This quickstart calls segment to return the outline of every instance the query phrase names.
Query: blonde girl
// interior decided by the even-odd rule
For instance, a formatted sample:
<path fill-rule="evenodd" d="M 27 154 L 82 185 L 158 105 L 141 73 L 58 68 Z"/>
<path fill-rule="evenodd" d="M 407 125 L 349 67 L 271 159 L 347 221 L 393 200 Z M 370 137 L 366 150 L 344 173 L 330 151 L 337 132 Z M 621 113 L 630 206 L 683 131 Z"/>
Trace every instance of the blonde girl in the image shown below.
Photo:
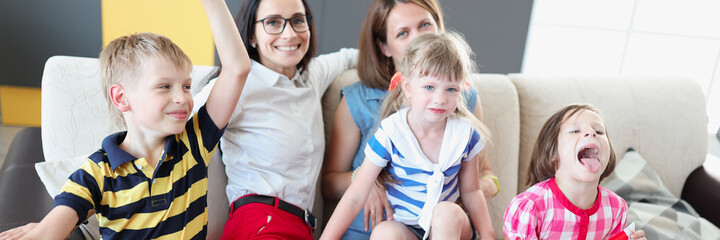
<path fill-rule="evenodd" d="M 383 120 L 374 136 L 369 140 L 365 150 L 366 157 L 334 212 L 320 239 L 339 239 L 363 206 L 374 184 L 384 184 L 389 201 L 393 209 L 393 220 L 383 221 L 374 228 L 370 239 L 467 239 L 476 238 L 478 233 L 481 238 L 495 238 L 485 198 L 479 184 L 478 168 L 489 131 L 464 105 L 457 103 L 465 101 L 460 91 L 468 86 L 467 80 L 474 67 L 469 46 L 460 35 L 452 32 L 437 34 L 427 34 L 418 37 L 409 44 L 401 68 L 401 73 L 394 75 L 389 88 L 390 93 L 381 110 Z M 461 197 L 468 214 L 455 201 Z"/>
<path fill-rule="evenodd" d="M 323 163 L 322 178 L 322 192 L 326 200 L 335 202 L 339 200 L 350 185 L 350 181 L 365 159 L 364 149 L 382 119 L 379 114 L 383 103 L 389 93 L 388 88 L 393 74 L 400 70 L 408 44 L 418 36 L 426 34 L 434 34 L 446 32 L 441 4 L 435 0 L 372 0 L 358 38 L 359 48 L 357 71 L 360 81 L 343 88 L 333 122 L 332 133 Z M 375 185 L 368 198 L 363 209 L 358 215 L 340 240 L 368 240 L 372 229 L 387 216 L 390 220 L 393 214 L 383 186 Z M 500 185 L 491 168 L 489 157 L 483 157 L 480 185 L 487 200 L 499 193 Z M 466 100 L 463 104 L 479 119 L 483 121 L 482 105 L 476 89 L 471 87 L 461 92 Z"/>

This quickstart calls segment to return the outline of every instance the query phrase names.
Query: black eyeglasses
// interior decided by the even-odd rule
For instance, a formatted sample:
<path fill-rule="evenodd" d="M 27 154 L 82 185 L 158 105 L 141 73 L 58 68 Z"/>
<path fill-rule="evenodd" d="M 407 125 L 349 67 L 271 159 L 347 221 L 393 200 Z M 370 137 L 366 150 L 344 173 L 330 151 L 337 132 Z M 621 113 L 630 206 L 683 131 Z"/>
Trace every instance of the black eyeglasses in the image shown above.
<path fill-rule="evenodd" d="M 262 23 L 263 28 L 266 33 L 274 35 L 281 34 L 284 30 L 287 22 L 289 21 L 292 28 L 295 32 L 300 33 L 308 31 L 310 27 L 309 21 L 311 21 L 312 17 L 311 15 L 298 15 L 290 18 L 274 17 L 269 17 L 255 21 Z"/>

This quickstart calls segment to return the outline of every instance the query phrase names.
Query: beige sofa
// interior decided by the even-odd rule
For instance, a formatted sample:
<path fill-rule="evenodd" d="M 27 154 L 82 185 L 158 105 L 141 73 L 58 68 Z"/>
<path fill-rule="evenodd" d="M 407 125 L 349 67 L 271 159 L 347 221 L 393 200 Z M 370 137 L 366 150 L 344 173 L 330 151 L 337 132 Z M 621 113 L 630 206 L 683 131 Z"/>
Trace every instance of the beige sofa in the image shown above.
<path fill-rule="evenodd" d="M 593 104 L 600 109 L 607 125 L 609 135 L 620 160 L 628 147 L 632 147 L 648 158 L 650 165 L 654 167 L 673 194 L 679 197 L 688 175 L 703 164 L 707 150 L 707 122 L 704 96 L 699 86 L 691 80 L 674 77 L 655 77 L 531 76 L 519 74 L 502 75 L 496 74 L 474 74 L 472 81 L 481 97 L 485 123 L 492 132 L 492 142 L 489 146 L 489 155 L 492 167 L 500 181 L 502 192 L 489 202 L 492 221 L 498 238 L 502 238 L 502 216 L 509 201 L 526 187 L 524 183 L 531 150 L 542 123 L 554 112 L 567 104 L 581 102 Z M 97 59 L 59 56 L 47 60 L 42 83 L 42 145 L 46 162 L 57 162 L 46 166 L 37 166 L 42 175 L 62 175 L 56 167 L 79 161 L 98 148 L 102 139 L 107 135 L 107 115 L 97 70 Z M 224 188 L 227 179 L 217 154 L 211 163 L 208 202 L 209 218 L 208 239 L 219 239 L 228 211 Z M 331 123 L 340 95 L 340 89 L 358 80 L 356 72 L 350 69 L 337 78 L 323 97 L 326 137 L 330 136 Z M 194 92 L 199 91 L 217 70 L 213 67 L 196 66 L 192 74 Z M 314 212 L 321 222 L 331 215 L 332 203 L 324 204 L 318 190 Z M 57 191 L 56 187 L 46 186 L 49 192 Z"/>
<path fill-rule="evenodd" d="M 679 197 L 689 174 L 704 163 L 707 150 L 707 122 L 704 96 L 699 86 L 691 80 L 675 77 L 568 76 L 534 76 L 519 74 L 502 75 L 494 74 L 474 74 L 471 81 L 478 90 L 481 99 L 485 123 L 492 133 L 492 142 L 489 146 L 489 156 L 492 167 L 500 182 L 501 192 L 489 202 L 492 221 L 497 237 L 501 239 L 503 214 L 510 200 L 528 187 L 525 182 L 532 149 L 542 124 L 556 111 L 570 103 L 590 103 L 600 109 L 619 160 L 623 158 L 626 149 L 632 147 L 648 159 L 651 166 L 657 170 L 661 179 L 675 196 Z M 356 71 L 350 70 L 339 76 L 327 92 L 323 100 L 326 128 L 326 137 L 330 136 L 330 126 L 341 88 L 358 80 Z"/>

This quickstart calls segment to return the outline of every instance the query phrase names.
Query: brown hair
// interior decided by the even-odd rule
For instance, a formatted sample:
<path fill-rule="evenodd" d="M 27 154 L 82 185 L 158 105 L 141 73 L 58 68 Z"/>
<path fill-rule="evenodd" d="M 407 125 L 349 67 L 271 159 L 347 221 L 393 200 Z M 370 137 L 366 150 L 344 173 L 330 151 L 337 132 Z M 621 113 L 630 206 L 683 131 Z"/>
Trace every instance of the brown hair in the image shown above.
<path fill-rule="evenodd" d="M 261 0 L 247 0 L 242 2 L 242 4 L 236 16 L 236 25 L 244 44 L 250 58 L 260 63 L 259 53 L 256 48 L 251 47 L 251 39 L 254 39 L 257 17 L 257 10 Z M 308 41 L 308 49 L 304 56 L 296 66 L 300 73 L 307 69 L 307 67 L 310 61 L 314 56 L 316 52 L 316 43 L 317 39 L 315 30 L 314 21 L 312 21 L 312 12 L 306 0 L 301 0 L 309 23 L 310 30 L 310 38 Z M 288 26 L 286 30 L 292 30 L 292 28 Z"/>
<path fill-rule="evenodd" d="M 111 131 L 119 131 L 126 128 L 125 122 L 121 112 L 114 106 L 110 98 L 109 93 L 110 87 L 115 84 L 121 85 L 126 89 L 133 88 L 144 66 L 159 57 L 168 60 L 179 71 L 187 71 L 189 74 L 192 69 L 192 63 L 189 57 L 175 44 L 168 38 L 159 34 L 147 33 L 137 33 L 119 37 L 108 44 L 102 51 L 99 56 L 100 73 L 102 81 L 103 92 L 109 108 Z"/>
<path fill-rule="evenodd" d="M 404 81 L 408 81 L 425 76 L 432 76 L 445 77 L 459 81 L 461 86 L 465 86 L 468 81 L 470 74 L 475 68 L 475 64 L 471 57 L 473 53 L 471 49 L 460 34 L 450 31 L 438 34 L 427 34 L 419 36 L 412 41 L 408 46 L 401 67 L 401 73 L 404 78 Z M 408 105 L 408 100 L 405 96 L 400 86 L 396 86 L 388 95 L 382 105 L 380 112 L 381 119 L 385 119 L 402 108 Z M 464 94 L 458 94 L 459 96 L 457 107 L 454 112 L 450 117 L 468 119 L 484 140 L 489 143 L 490 132 L 484 124 L 472 114 L 465 104 Z M 381 183 L 393 181 L 384 169 L 378 178 Z"/>
<path fill-rule="evenodd" d="M 359 52 L 357 68 L 358 74 L 362 83 L 371 88 L 387 89 L 392 75 L 396 72 L 392 59 L 383 54 L 380 46 L 377 46 L 377 41 L 387 44 L 387 24 L 386 19 L 391 9 L 398 3 L 414 3 L 427 10 L 433 17 L 437 25 L 439 32 L 444 32 L 445 28 L 444 26 L 443 17 L 440 6 L 436 0 L 373 0 L 364 21 L 359 39 Z"/>
<path fill-rule="evenodd" d="M 600 115 L 599 109 L 587 104 L 573 104 L 565 107 L 551 116 L 544 124 L 539 134 L 534 146 L 531 157 L 530 165 L 528 169 L 527 184 L 532 185 L 548 179 L 554 177 L 558 166 L 554 159 L 558 159 L 558 141 L 561 125 L 569 118 L 585 110 L 591 111 Z M 609 137 L 607 128 L 604 133 L 607 136 L 610 149 L 610 153 L 608 165 L 600 177 L 600 181 L 611 174 L 614 169 L 616 162 L 616 156 Z"/>

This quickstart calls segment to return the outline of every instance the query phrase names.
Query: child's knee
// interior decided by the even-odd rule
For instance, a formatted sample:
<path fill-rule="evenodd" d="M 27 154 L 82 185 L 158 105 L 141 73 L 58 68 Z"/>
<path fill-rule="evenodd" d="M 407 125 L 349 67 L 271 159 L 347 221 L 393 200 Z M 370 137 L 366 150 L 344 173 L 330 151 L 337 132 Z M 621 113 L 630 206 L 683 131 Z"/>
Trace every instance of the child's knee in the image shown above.
<path fill-rule="evenodd" d="M 459 205 L 452 202 L 443 201 L 438 203 L 433 210 L 432 225 L 439 224 L 447 226 L 462 226 L 463 221 L 467 220 L 467 216 L 464 211 Z"/>
<path fill-rule="evenodd" d="M 401 239 L 404 234 L 404 228 L 407 227 L 403 224 L 398 222 L 392 221 L 383 221 L 376 225 L 372 230 L 370 238 L 371 240 L 376 239 Z"/>

